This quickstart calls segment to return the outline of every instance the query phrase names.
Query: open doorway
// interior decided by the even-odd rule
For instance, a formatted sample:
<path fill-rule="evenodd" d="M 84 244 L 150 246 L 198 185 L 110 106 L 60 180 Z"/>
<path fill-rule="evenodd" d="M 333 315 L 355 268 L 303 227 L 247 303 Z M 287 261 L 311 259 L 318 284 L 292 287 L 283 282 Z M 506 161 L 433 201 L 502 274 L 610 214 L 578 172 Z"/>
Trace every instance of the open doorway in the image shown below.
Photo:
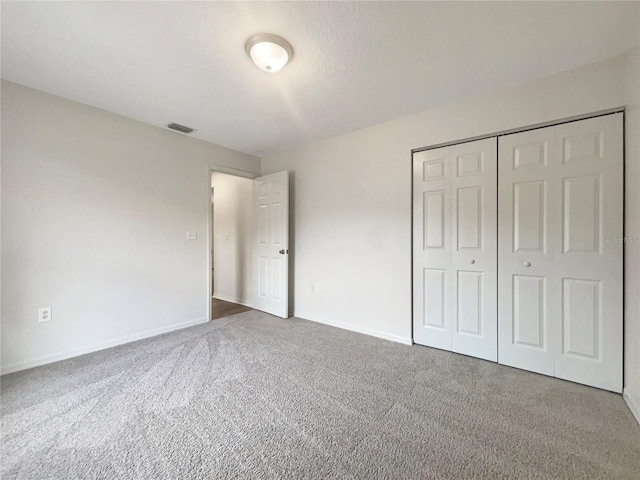
<path fill-rule="evenodd" d="M 211 292 L 211 321 L 220 318 L 251 310 L 252 290 L 252 250 L 251 246 L 252 218 L 252 195 L 253 181 L 249 179 L 212 170 L 211 175 Z"/>

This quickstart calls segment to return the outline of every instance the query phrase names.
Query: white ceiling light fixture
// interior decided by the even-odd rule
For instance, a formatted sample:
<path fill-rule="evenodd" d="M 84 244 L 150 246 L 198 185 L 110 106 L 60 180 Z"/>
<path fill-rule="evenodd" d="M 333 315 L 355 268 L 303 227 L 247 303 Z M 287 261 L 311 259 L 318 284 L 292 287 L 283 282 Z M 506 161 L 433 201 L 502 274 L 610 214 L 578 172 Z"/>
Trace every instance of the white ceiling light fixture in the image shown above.
<path fill-rule="evenodd" d="M 276 35 L 265 33 L 260 33 L 250 37 L 245 44 L 246 51 L 258 68 L 269 73 L 274 73 L 280 70 L 292 59 L 293 53 L 291 45 L 284 39 Z"/>

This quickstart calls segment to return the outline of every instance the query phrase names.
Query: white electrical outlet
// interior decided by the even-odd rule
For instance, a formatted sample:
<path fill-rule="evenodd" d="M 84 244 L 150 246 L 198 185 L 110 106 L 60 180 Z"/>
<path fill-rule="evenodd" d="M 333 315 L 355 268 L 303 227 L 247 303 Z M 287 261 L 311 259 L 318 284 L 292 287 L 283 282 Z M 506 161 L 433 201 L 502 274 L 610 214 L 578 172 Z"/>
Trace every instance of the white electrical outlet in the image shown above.
<path fill-rule="evenodd" d="M 197 240 L 197 232 L 195 231 L 187 231 L 187 240 L 192 241 Z"/>
<path fill-rule="evenodd" d="M 52 311 L 51 307 L 44 307 L 38 309 L 38 322 L 42 323 L 43 322 L 48 322 L 52 320 Z"/>
<path fill-rule="evenodd" d="M 316 293 L 316 288 L 315 284 L 311 284 L 311 293 L 314 294 Z"/>

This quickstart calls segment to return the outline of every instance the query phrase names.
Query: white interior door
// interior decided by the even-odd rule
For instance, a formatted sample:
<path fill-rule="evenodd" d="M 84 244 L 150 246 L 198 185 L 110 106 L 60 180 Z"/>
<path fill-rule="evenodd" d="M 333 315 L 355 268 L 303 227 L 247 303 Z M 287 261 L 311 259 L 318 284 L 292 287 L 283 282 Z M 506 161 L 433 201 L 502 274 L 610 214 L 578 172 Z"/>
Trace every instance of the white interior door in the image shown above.
<path fill-rule="evenodd" d="M 288 171 L 283 171 L 254 179 L 253 194 L 253 200 L 254 218 L 256 222 L 254 265 L 255 293 L 254 308 L 284 318 L 288 318 L 288 254 L 289 192 Z"/>
<path fill-rule="evenodd" d="M 618 392 L 622 389 L 622 257 L 623 185 L 622 114 L 615 114 L 501 137 L 499 141 L 500 162 L 499 181 L 500 206 L 499 211 L 499 362 L 506 364 Z"/>
<path fill-rule="evenodd" d="M 553 221 L 553 150 L 554 128 L 550 127 L 499 137 L 499 244 L 498 251 L 499 273 L 498 277 L 499 329 L 499 363 L 549 375 L 554 375 L 554 356 L 550 324 L 550 307 L 553 297 L 550 292 L 553 282 L 553 255 L 554 243 L 550 237 Z"/>
<path fill-rule="evenodd" d="M 414 196 L 414 342 L 421 344 L 453 351 L 494 361 L 497 361 L 497 339 L 496 272 L 497 268 L 496 185 L 496 139 L 492 138 L 414 153 L 413 160 Z"/>

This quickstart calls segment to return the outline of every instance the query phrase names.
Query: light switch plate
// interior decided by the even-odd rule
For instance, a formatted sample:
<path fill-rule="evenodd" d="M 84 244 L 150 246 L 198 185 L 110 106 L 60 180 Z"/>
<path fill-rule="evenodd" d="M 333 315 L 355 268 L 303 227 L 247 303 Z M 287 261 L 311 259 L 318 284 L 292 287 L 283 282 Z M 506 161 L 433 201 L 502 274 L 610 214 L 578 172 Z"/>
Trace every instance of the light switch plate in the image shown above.
<path fill-rule="evenodd" d="M 197 240 L 197 232 L 195 231 L 187 231 L 187 240 L 192 241 Z"/>

